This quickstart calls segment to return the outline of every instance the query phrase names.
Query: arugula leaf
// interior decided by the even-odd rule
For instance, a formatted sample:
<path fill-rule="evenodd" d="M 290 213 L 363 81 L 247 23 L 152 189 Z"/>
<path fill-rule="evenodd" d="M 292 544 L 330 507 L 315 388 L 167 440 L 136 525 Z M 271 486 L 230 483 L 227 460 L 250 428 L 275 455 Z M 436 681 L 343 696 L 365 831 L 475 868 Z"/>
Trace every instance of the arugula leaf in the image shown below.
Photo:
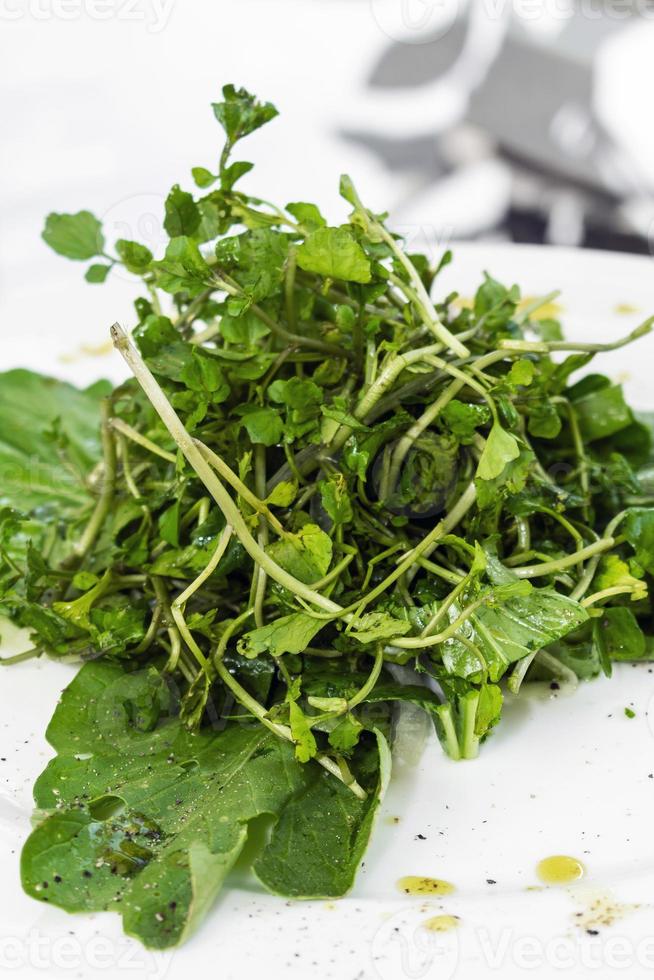
<path fill-rule="evenodd" d="M 100 457 L 99 418 L 99 396 L 110 392 L 109 383 L 100 383 L 81 391 L 68 384 L 21 369 L 16 369 L 0 375 L 0 418 L 2 422 L 2 433 L 0 437 L 0 504 L 28 510 L 38 507 L 55 507 L 58 513 L 73 513 L 92 501 L 85 479 Z"/>
<path fill-rule="evenodd" d="M 359 748 L 353 764 L 366 773 L 365 783 L 371 788 L 366 801 L 359 800 L 339 783 L 322 775 L 288 805 L 274 828 L 268 846 L 254 864 L 255 874 L 270 891 L 298 898 L 321 898 L 344 894 L 350 888 L 371 834 L 379 800 L 383 796 L 390 777 L 390 753 L 382 733 L 376 732 L 376 747 L 368 744 Z M 312 859 L 309 864 L 305 857 L 310 850 Z M 322 814 L 320 822 L 315 820 L 315 814 Z"/>
<path fill-rule="evenodd" d="M 319 893 L 326 898 L 342 894 L 350 885 L 368 839 L 381 788 L 375 776 L 377 764 L 370 750 L 365 755 L 365 778 L 372 790 L 364 803 L 316 768 L 296 765 L 292 747 L 260 726 L 234 725 L 221 732 L 190 734 L 171 713 L 171 695 L 158 673 L 152 670 L 125 674 L 121 668 L 101 663 L 87 664 L 65 691 L 48 730 L 48 739 L 58 753 L 35 784 L 35 801 L 42 812 L 48 812 L 26 842 L 21 859 L 22 884 L 32 896 L 71 911 L 117 910 L 123 917 L 125 930 L 152 948 L 164 949 L 182 941 L 200 924 L 246 843 L 249 821 L 265 813 L 278 819 L 274 835 L 255 864 L 258 876 L 271 891 L 291 895 Z M 314 804 L 330 801 L 332 807 L 321 811 L 319 851 L 301 829 L 315 818 Z M 290 835 L 294 841 L 292 862 L 280 864 L 280 852 Z M 325 852 L 335 860 L 332 868 L 324 867 Z"/>

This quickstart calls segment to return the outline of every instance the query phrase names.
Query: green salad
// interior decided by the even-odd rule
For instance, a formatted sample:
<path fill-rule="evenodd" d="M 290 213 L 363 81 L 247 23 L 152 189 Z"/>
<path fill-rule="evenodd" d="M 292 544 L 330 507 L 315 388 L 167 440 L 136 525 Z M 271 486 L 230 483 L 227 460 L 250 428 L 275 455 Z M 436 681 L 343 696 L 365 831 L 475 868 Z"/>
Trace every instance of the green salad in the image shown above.
<path fill-rule="evenodd" d="M 216 166 L 193 168 L 194 191 L 175 184 L 165 202 L 166 253 L 158 257 L 138 241 L 106 242 L 100 222 L 89 212 L 48 215 L 43 238 L 58 254 L 87 264 L 86 280 L 100 284 L 120 265 L 142 283 L 131 332 L 111 328 L 130 378 L 116 388 L 102 381 L 84 390 L 20 369 L 0 375 L 0 612 L 30 632 L 32 648 L 3 663 L 43 656 L 81 663 L 50 721 L 46 737 L 57 752 L 35 784 L 36 822 L 22 852 L 22 883 L 29 895 L 70 911 L 116 910 L 127 932 L 154 949 L 180 944 L 201 921 L 244 848 L 256 877 L 272 892 L 297 898 L 340 897 L 353 884 L 390 771 L 392 738 L 413 704 L 427 712 L 449 759 L 473 759 L 501 717 L 503 701 L 535 682 L 555 688 L 611 672 L 613 662 L 651 659 L 653 624 L 649 587 L 654 570 L 654 474 L 651 427 L 626 404 L 621 387 L 602 374 L 583 372 L 595 357 L 647 334 L 651 319 L 616 344 L 566 342 L 547 297 L 531 301 L 487 275 L 471 300 L 439 291 L 439 274 L 452 257 L 447 251 L 434 268 L 424 255 L 407 253 L 382 216 L 370 211 L 347 175 L 340 179 L 346 223 L 331 226 L 315 204 L 294 201 L 280 208 L 240 189 L 253 165 L 233 157 L 239 141 L 278 114 L 244 90 L 227 85 L 213 111 L 226 137 Z"/>

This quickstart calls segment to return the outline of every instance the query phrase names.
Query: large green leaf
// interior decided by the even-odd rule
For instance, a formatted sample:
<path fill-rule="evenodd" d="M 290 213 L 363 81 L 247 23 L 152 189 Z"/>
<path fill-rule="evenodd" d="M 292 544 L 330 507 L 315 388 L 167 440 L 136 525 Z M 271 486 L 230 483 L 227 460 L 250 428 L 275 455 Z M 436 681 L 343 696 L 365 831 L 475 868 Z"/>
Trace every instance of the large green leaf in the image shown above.
<path fill-rule="evenodd" d="M 103 254 L 104 246 L 104 239 L 101 224 L 95 216 L 87 211 L 81 211 L 75 214 L 62 214 L 52 213 L 48 215 L 42 237 L 49 246 L 59 254 L 71 259 L 80 261 L 92 258 Z"/>
<path fill-rule="evenodd" d="M 588 619 L 587 611 L 577 602 L 552 590 L 535 589 L 526 595 L 515 597 L 499 603 L 481 606 L 460 629 L 464 635 L 478 646 L 488 666 L 490 678 L 495 681 L 500 679 L 508 665 L 540 650 L 576 629 Z M 460 677 L 468 677 L 479 673 L 481 664 L 470 648 L 459 641 L 456 636 L 442 644 L 443 662 L 449 672 Z"/>
<path fill-rule="evenodd" d="M 364 802 L 314 763 L 302 766 L 295 760 L 293 744 L 282 741 L 259 724 L 231 725 L 224 730 L 190 734 L 175 715 L 169 689 L 155 668 L 126 674 L 123 668 L 98 661 L 85 666 L 64 693 L 48 729 L 48 739 L 58 753 L 35 783 L 35 802 L 46 815 L 25 844 L 21 862 L 23 884 L 28 894 L 71 911 L 113 909 L 122 913 L 125 930 L 153 948 L 166 948 L 183 940 L 203 918 L 246 842 L 250 820 L 267 813 L 278 823 L 255 868 L 266 887 L 283 894 L 335 897 L 350 887 L 369 836 L 382 782 L 387 776 L 387 758 L 382 747 L 382 777 L 374 738 L 360 752 L 356 772 L 370 793 Z M 294 854 L 283 858 L 289 845 Z"/>
<path fill-rule="evenodd" d="M 344 228 L 319 228 L 307 237 L 306 241 L 297 249 L 297 260 L 299 267 L 308 272 L 314 272 L 326 277 L 361 283 L 368 283 L 372 277 L 370 263 L 363 250 L 354 238 L 349 230 Z"/>
<path fill-rule="evenodd" d="M 83 480 L 100 457 L 100 398 L 111 390 L 107 383 L 101 382 L 85 390 L 79 390 L 69 384 L 17 368 L 0 375 L 0 503 L 13 506 L 25 511 L 43 505 L 55 504 L 58 508 L 77 509 L 90 498 Z"/>

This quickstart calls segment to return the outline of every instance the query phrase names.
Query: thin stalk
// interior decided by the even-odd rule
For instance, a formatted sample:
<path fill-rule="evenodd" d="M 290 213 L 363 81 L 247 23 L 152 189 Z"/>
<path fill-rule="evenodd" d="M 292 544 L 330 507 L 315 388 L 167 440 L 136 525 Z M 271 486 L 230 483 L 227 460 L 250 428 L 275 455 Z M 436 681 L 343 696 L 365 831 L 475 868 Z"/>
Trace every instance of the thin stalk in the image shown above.
<path fill-rule="evenodd" d="M 395 637 L 391 642 L 391 646 L 403 649 L 420 649 L 439 645 L 454 636 L 460 628 L 476 610 L 489 602 L 495 601 L 494 590 L 489 591 L 468 604 L 461 612 L 457 618 L 450 623 L 448 627 L 439 633 L 427 636 L 411 637 Z"/>
<path fill-rule="evenodd" d="M 392 251 L 407 273 L 418 299 L 420 312 L 424 312 L 427 318 L 429 327 L 444 345 L 460 357 L 466 357 L 470 354 L 468 349 L 441 321 L 421 278 L 412 262 L 390 233 L 380 223 L 375 222 L 375 228 Z"/>
<path fill-rule="evenodd" d="M 286 264 L 284 284 L 285 303 L 286 317 L 291 333 L 295 332 L 297 326 L 295 304 L 295 281 L 297 265 L 296 254 L 296 250 L 294 246 L 290 246 L 288 252 Z"/>
<path fill-rule="evenodd" d="M 249 310 L 277 336 L 287 344 L 299 347 L 303 347 L 319 351 L 334 356 L 349 358 L 350 353 L 335 345 L 288 331 L 257 304 L 251 304 Z M 243 296 L 243 290 L 228 277 L 217 277 L 216 282 L 216 287 L 233 296 Z"/>
<path fill-rule="evenodd" d="M 73 556 L 78 562 L 88 553 L 94 543 L 110 511 L 115 492 L 116 472 L 116 443 L 110 428 L 110 411 L 111 405 L 109 399 L 103 399 L 101 406 L 101 437 L 103 453 L 103 466 L 102 489 L 90 519 L 83 533 L 74 547 Z"/>
<path fill-rule="evenodd" d="M 260 516 L 264 518 L 280 537 L 289 537 L 288 533 L 275 515 L 271 512 L 266 503 L 250 490 L 247 486 L 231 469 L 220 456 L 199 440 L 194 440 L 201 453 L 210 464 L 219 474 Z"/>
<path fill-rule="evenodd" d="M 42 655 L 42 649 L 35 647 L 27 650 L 21 653 L 6 657 L 0 657 L 0 666 L 9 666 L 36 658 Z"/>
<path fill-rule="evenodd" d="M 630 594 L 634 591 L 632 587 L 628 586 L 613 586 L 597 592 L 581 600 L 581 606 L 588 608 L 607 598 L 623 594 Z"/>
<path fill-rule="evenodd" d="M 513 569 L 514 574 L 523 579 L 529 579 L 553 574 L 571 566 L 576 565 L 588 559 L 611 549 L 615 546 L 616 542 L 613 537 L 605 537 L 574 553 L 559 559 L 550 561 L 535 565 L 518 567 Z"/>
<path fill-rule="evenodd" d="M 152 453 L 172 463 L 176 463 L 176 455 L 163 449 L 121 419 L 113 417 L 109 420 L 110 427 L 135 443 L 146 449 Z"/>
<path fill-rule="evenodd" d="M 252 586 L 252 595 L 254 607 L 254 616 L 256 628 L 261 628 L 264 624 L 263 610 L 267 583 L 267 574 L 260 565 L 255 565 Z M 265 447 L 258 444 L 255 448 L 255 487 L 259 495 L 265 494 L 266 482 L 266 470 Z M 262 514 L 259 519 L 258 542 L 261 548 L 265 550 L 269 541 L 268 526 Z"/>
<path fill-rule="evenodd" d="M 547 353 L 557 351 L 564 351 L 598 353 L 614 351 L 635 341 L 650 333 L 654 324 L 654 317 L 650 317 L 627 335 L 617 341 L 608 343 L 586 343 L 559 341 L 524 341 L 504 340 L 499 343 L 502 348 L 508 347 L 525 352 Z"/>
<path fill-rule="evenodd" d="M 237 701 L 242 705 L 267 728 L 277 736 L 287 741 L 294 742 L 290 728 L 286 726 L 271 720 L 265 707 L 246 691 L 224 665 L 223 659 L 230 639 L 247 618 L 252 614 L 252 610 L 248 609 L 231 623 L 224 632 L 215 651 L 212 661 L 217 673 L 223 682 L 231 691 Z M 346 782 L 338 764 L 326 754 L 318 754 L 315 758 L 316 762 L 342 782 L 360 799 L 366 799 L 367 795 L 365 791 L 354 778 L 351 782 Z"/>
<path fill-rule="evenodd" d="M 160 386 L 127 336 L 118 324 L 114 324 L 111 331 L 116 346 L 135 376 L 181 451 L 223 513 L 227 524 L 231 525 L 247 553 L 265 569 L 269 576 L 293 593 L 320 608 L 331 613 L 340 613 L 341 607 L 310 588 L 280 567 L 256 542 L 239 510 L 179 418 Z"/>

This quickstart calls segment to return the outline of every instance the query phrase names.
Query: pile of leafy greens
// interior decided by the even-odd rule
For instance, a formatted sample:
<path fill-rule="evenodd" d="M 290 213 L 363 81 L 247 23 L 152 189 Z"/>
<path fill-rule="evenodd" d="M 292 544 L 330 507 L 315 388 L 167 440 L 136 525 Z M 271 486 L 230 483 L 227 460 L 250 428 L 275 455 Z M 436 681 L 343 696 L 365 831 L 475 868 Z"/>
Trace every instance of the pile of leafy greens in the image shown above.
<path fill-rule="evenodd" d="M 183 941 L 204 914 L 256 827 L 259 842 L 252 869 L 268 889 L 290 897 L 338 896 L 351 886 L 389 773 L 388 743 L 401 702 L 419 704 L 430 716 L 449 757 L 471 759 L 500 717 L 505 691 L 517 694 L 525 680 L 561 684 L 611 671 L 612 661 L 646 659 L 651 655 L 654 510 L 650 428 L 626 405 L 621 388 L 599 373 L 572 380 L 595 356 L 649 332 L 649 321 L 618 344 L 566 343 L 558 322 L 543 315 L 548 299 L 528 302 L 487 275 L 471 302 L 452 295 L 431 299 L 440 267 L 409 253 L 343 176 L 340 189 L 350 211 L 347 223 L 331 227 L 314 203 L 291 202 L 282 209 L 236 189 L 252 165 L 231 157 L 237 142 L 277 115 L 274 107 L 228 85 L 213 110 L 227 137 L 216 169 L 194 168 L 195 192 L 174 185 L 165 203 L 164 226 L 170 240 L 161 258 L 135 240 L 106 245 L 101 224 L 90 212 L 49 215 L 43 238 L 57 253 L 89 264 L 86 279 L 99 284 L 120 264 L 144 284 L 131 339 L 116 326 L 112 335 L 133 376 L 117 388 L 101 383 L 85 391 L 21 370 L 0 377 L 0 611 L 31 632 L 33 648 L 21 657 L 73 658 L 84 663 L 55 710 L 47 735 L 57 753 L 35 785 L 38 820 L 21 856 L 24 888 L 33 896 L 69 910 L 116 909 L 129 933 L 158 949 Z"/>

